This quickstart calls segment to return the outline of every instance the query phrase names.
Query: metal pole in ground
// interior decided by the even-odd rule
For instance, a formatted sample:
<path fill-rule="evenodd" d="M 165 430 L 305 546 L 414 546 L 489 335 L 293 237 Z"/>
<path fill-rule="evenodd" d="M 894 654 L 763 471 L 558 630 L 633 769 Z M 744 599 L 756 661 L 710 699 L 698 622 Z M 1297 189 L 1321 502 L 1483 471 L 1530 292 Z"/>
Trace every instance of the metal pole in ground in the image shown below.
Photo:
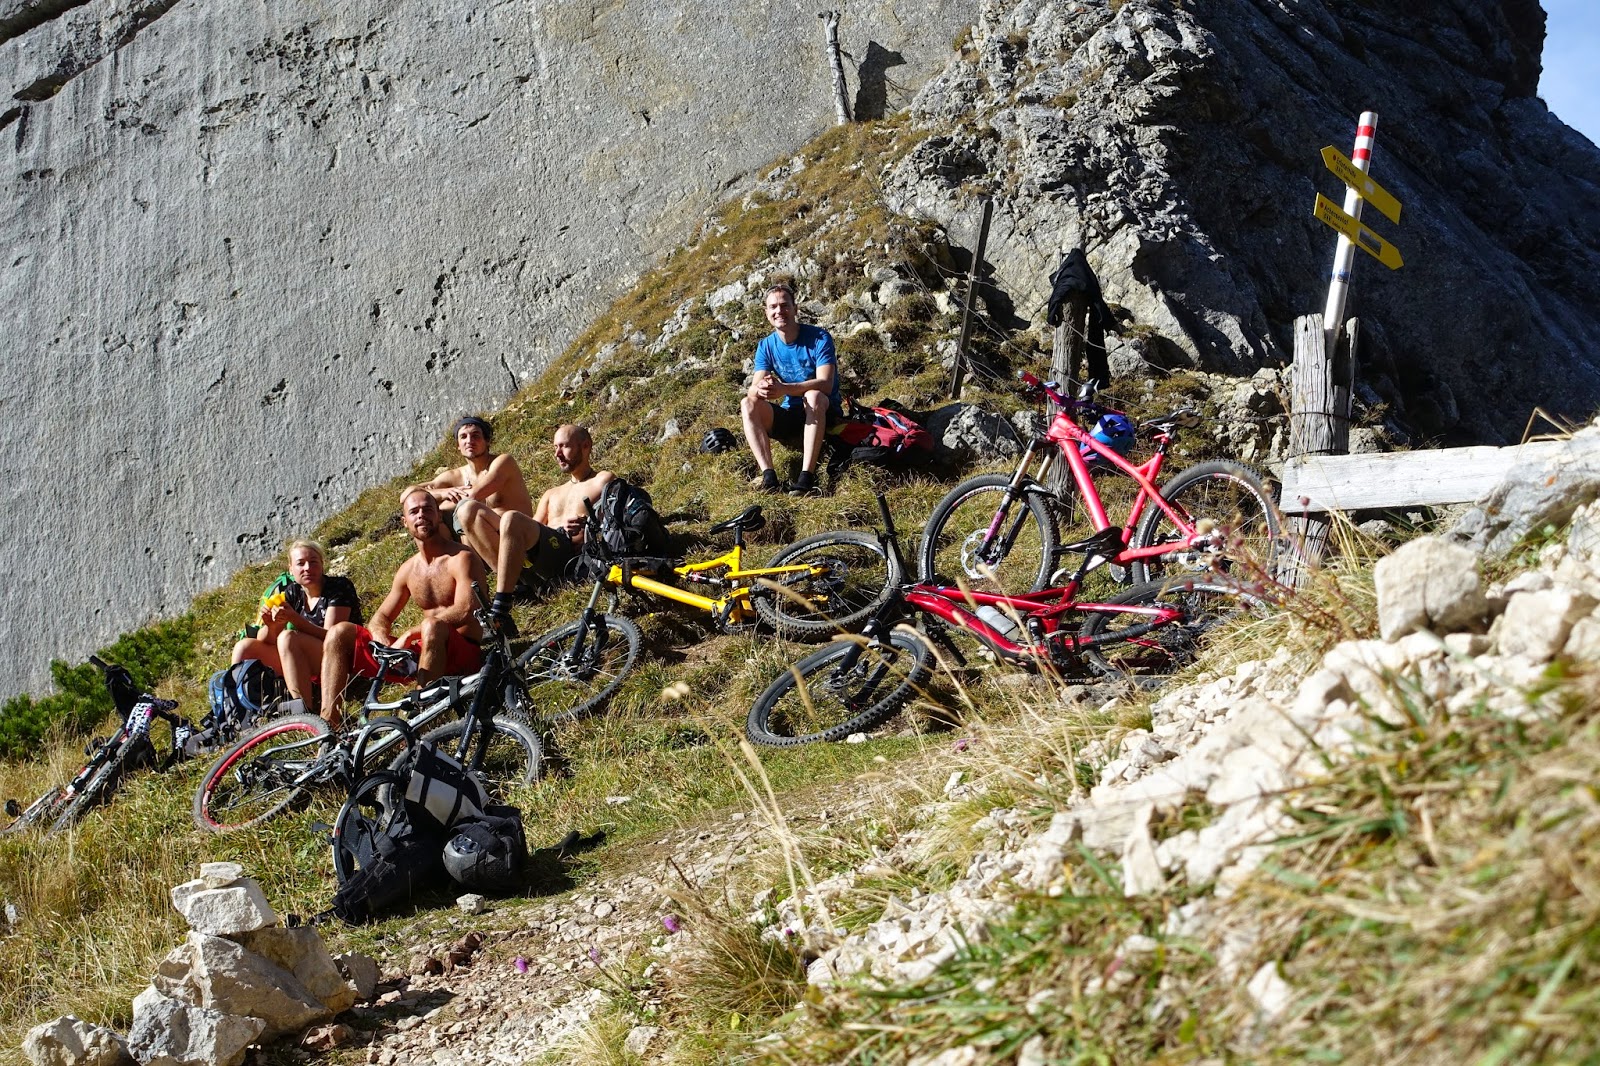
<path fill-rule="evenodd" d="M 1322 319 L 1323 327 L 1329 333 L 1325 351 L 1331 353 L 1335 350 L 1338 330 L 1342 323 L 1353 265 L 1355 248 L 1352 241 L 1342 233 L 1338 237 L 1326 304 Z M 1351 158 L 1352 164 L 1363 173 L 1369 173 L 1378 115 L 1367 110 L 1360 115 L 1355 143 Z M 1346 214 L 1359 221 L 1361 217 L 1364 200 L 1355 188 L 1347 186 L 1343 207 Z"/>

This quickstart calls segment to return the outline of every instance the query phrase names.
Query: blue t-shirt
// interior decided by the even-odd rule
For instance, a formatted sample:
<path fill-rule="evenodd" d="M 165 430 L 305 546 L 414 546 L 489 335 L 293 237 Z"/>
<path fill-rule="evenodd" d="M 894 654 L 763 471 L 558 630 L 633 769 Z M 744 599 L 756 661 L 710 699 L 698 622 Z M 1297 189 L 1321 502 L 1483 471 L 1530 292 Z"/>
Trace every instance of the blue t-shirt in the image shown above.
<path fill-rule="evenodd" d="M 819 366 L 832 365 L 836 367 L 829 403 L 831 412 L 842 412 L 841 394 L 833 339 L 826 329 L 808 324 L 801 324 L 794 344 L 787 344 L 775 330 L 759 343 L 755 354 L 754 370 L 774 373 L 782 382 L 790 384 L 813 379 Z M 779 405 L 786 408 L 798 404 L 799 397 L 785 396 Z"/>

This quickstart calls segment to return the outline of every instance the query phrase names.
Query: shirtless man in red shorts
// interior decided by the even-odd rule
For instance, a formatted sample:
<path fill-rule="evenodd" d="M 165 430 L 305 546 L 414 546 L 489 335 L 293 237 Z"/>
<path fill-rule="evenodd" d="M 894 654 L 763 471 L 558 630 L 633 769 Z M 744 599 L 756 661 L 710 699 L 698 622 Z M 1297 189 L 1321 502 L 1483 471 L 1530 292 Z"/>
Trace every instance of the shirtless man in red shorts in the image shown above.
<path fill-rule="evenodd" d="M 480 668 L 482 629 L 473 613 L 475 606 L 471 583 L 485 579 L 485 569 L 473 551 L 444 534 L 443 518 L 434 495 L 424 486 L 412 485 L 399 496 L 403 524 L 415 542 L 416 552 L 397 569 L 390 591 L 365 628 L 347 621 L 331 627 L 325 636 L 321 672 L 323 718 L 336 729 L 341 724 L 344 687 L 352 672 L 360 677 L 376 677 L 378 668 L 368 645 L 372 639 L 393 647 L 408 646 L 418 651 L 419 668 L 415 680 L 422 684 L 439 676 L 471 674 Z M 413 598 L 422 612 L 421 624 L 395 638 L 391 631 L 392 622 Z"/>

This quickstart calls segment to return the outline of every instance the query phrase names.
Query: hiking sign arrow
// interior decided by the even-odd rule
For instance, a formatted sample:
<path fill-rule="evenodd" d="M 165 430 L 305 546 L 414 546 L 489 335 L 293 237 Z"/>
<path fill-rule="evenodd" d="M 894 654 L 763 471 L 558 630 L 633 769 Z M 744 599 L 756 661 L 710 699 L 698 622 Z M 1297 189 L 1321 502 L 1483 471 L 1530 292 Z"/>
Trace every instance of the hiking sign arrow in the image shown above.
<path fill-rule="evenodd" d="M 1400 268 L 1404 262 L 1398 249 L 1323 195 L 1319 193 L 1316 198 L 1314 216 L 1347 238 L 1354 246 L 1359 247 L 1391 270 Z"/>
<path fill-rule="evenodd" d="M 1399 224 L 1402 205 L 1393 195 L 1379 185 L 1331 145 L 1321 150 L 1321 156 L 1327 168 L 1350 188 L 1354 190 L 1369 204 L 1392 222 Z"/>

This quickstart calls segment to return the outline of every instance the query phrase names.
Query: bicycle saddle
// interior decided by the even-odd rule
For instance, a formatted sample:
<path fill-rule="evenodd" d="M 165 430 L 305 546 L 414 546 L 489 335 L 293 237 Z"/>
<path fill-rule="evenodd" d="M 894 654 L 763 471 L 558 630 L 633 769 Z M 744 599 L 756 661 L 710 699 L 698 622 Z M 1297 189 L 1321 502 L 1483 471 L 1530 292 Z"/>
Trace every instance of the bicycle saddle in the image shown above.
<path fill-rule="evenodd" d="M 1141 424 L 1144 428 L 1154 434 L 1169 434 L 1177 428 L 1191 428 L 1198 425 L 1201 419 L 1198 411 L 1191 407 L 1183 407 L 1157 418 L 1148 420 Z"/>
<path fill-rule="evenodd" d="M 1122 538 L 1122 530 L 1116 527 L 1109 527 L 1088 538 L 1074 543 L 1062 545 L 1058 550 L 1063 553 L 1083 553 L 1109 557 L 1115 556 L 1126 546 Z"/>
<path fill-rule="evenodd" d="M 713 535 L 739 530 L 743 532 L 754 532 L 764 527 L 765 523 L 762 507 L 758 505 L 752 505 L 734 517 L 712 526 L 708 532 Z"/>
<path fill-rule="evenodd" d="M 388 646 L 373 640 L 371 644 L 371 651 L 376 661 L 381 665 L 386 665 L 392 667 L 403 664 L 415 662 L 415 655 L 409 648 Z"/>

